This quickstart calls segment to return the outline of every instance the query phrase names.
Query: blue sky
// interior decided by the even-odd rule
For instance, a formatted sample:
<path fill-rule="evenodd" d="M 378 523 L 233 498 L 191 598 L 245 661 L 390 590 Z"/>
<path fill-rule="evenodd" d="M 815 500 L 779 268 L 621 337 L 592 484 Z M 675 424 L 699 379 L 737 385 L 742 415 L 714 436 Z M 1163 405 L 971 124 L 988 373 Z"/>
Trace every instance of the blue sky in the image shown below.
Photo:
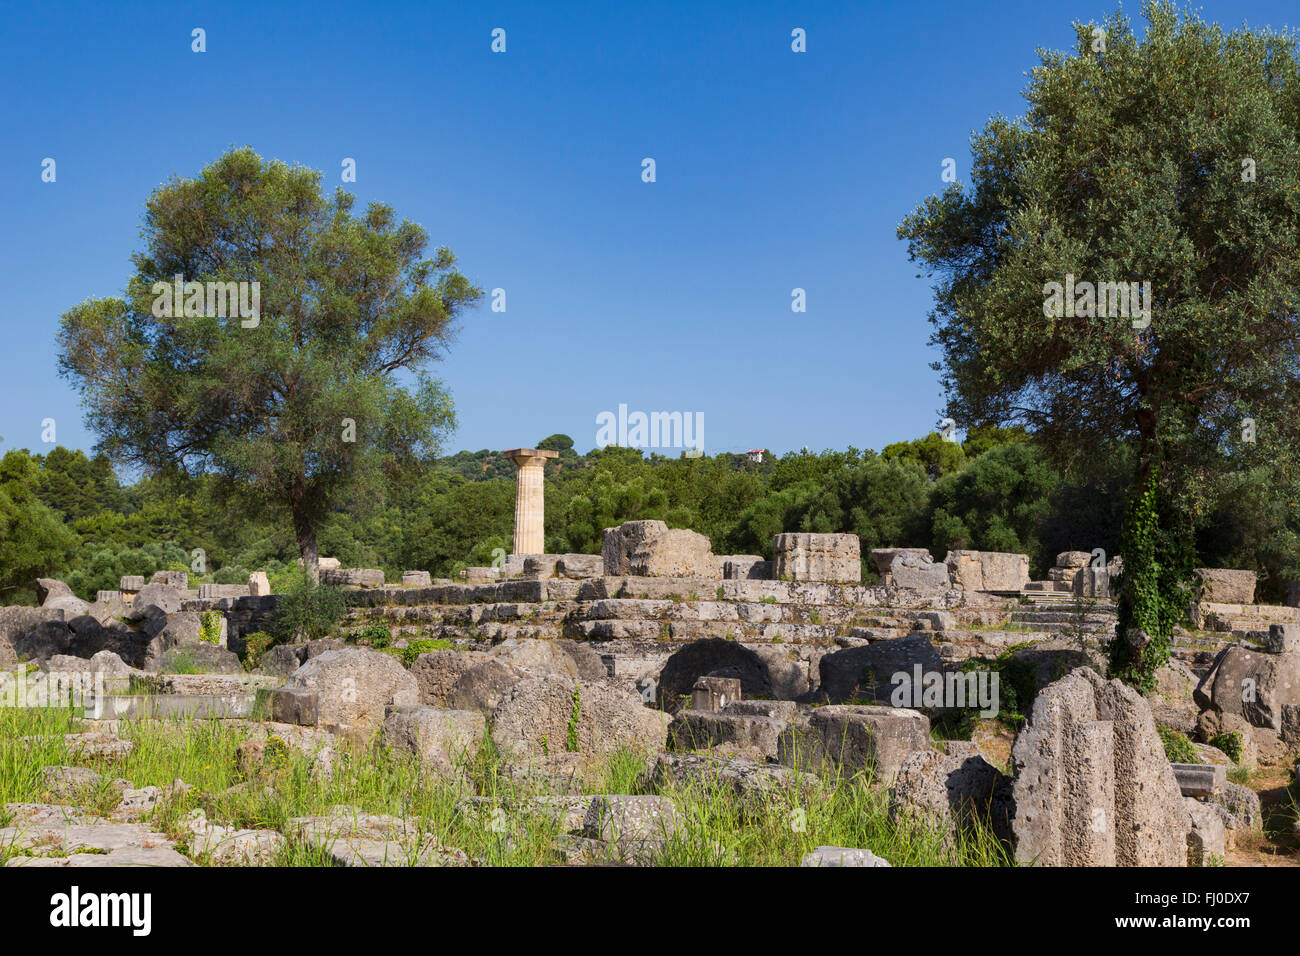
<path fill-rule="evenodd" d="M 926 318 L 931 293 L 894 233 L 900 218 L 941 186 L 941 162 L 952 156 L 964 182 L 971 134 L 997 112 L 1017 117 L 1036 48 L 1071 49 L 1071 20 L 1101 20 L 1113 4 L 1097 2 L 749 3 L 258 3 L 249 5 L 158 3 L 5 5 L 0 33 L 0 70 L 6 89 L 0 194 L 2 259 L 0 448 L 42 449 L 42 419 L 55 419 L 57 443 L 91 450 L 76 392 L 56 374 L 54 338 L 60 313 L 86 298 L 120 294 L 126 282 L 146 196 L 171 175 L 193 175 L 232 145 L 321 170 L 333 190 L 345 157 L 356 158 L 358 200 L 387 202 L 456 252 L 463 272 L 484 289 L 505 288 L 507 312 L 470 311 L 448 359 L 433 368 L 455 397 L 460 423 L 446 450 L 517 447 L 563 431 L 584 451 L 595 445 L 597 414 L 618 409 L 703 413 L 705 450 L 879 447 L 935 429 L 942 402 Z M 1296 16 L 1290 1 L 1203 3 L 1205 19 L 1281 28 Z M 791 29 L 806 29 L 807 53 L 791 52 Z M 791 312 L 791 289 L 806 289 L 807 313 Z M 207 53 L 190 52 L 194 27 L 206 30 Z M 57 160 L 57 182 L 41 182 L 43 158 Z M 491 53 L 491 31 L 506 29 L 506 53 Z M 656 160 L 657 182 L 641 182 L 644 157 Z"/>

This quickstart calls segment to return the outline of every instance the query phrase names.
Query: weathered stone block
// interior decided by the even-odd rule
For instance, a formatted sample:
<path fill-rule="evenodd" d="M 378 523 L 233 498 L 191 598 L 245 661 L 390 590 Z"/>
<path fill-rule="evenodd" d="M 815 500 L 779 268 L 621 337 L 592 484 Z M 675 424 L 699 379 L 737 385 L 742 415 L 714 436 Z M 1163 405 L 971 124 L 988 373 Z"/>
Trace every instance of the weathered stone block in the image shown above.
<path fill-rule="evenodd" d="M 397 751 L 414 754 L 426 770 L 443 775 L 451 773 L 457 766 L 473 758 L 485 736 L 486 728 L 483 714 L 473 711 L 439 709 L 423 705 L 389 708 L 384 723 L 382 740 Z"/>
<path fill-rule="evenodd" d="M 801 867 L 890 867 L 891 863 L 866 849 L 822 846 L 816 848 L 801 859 Z"/>
<path fill-rule="evenodd" d="M 394 656 L 366 649 L 347 648 L 327 651 L 310 659 L 292 675 L 287 686 L 316 692 L 319 706 L 318 723 L 337 728 L 342 732 L 364 735 L 373 732 L 383 721 L 387 707 L 391 705 L 413 705 L 419 703 L 419 684 Z"/>
<path fill-rule="evenodd" d="M 497 745 L 516 759 L 536 759 L 577 746 L 573 751 L 586 759 L 606 757 L 622 748 L 651 752 L 662 750 L 667 734 L 668 715 L 645 706 L 638 695 L 624 686 L 607 681 L 579 682 L 560 676 L 527 677 L 514 685 L 492 713 L 492 736 Z"/>
<path fill-rule="evenodd" d="M 693 685 L 692 710 L 716 712 L 721 710 L 730 703 L 741 700 L 741 681 L 737 678 L 714 676 L 700 676 Z"/>
<path fill-rule="evenodd" d="M 257 597 L 263 597 L 272 594 L 268 576 L 262 571 L 258 571 L 250 574 L 248 583 L 250 596 Z"/>
<path fill-rule="evenodd" d="M 677 713 L 669 727 L 669 749 L 676 751 L 703 750 L 724 744 L 771 760 L 778 756 L 780 735 L 788 728 L 788 722 L 781 718 L 749 714 L 688 710 Z"/>
<path fill-rule="evenodd" d="M 897 555 L 891 563 L 885 583 L 896 587 L 920 589 L 945 589 L 949 587 L 949 574 L 946 564 L 932 562 L 912 552 L 904 552 Z"/>
<path fill-rule="evenodd" d="M 1245 570 L 1197 568 L 1194 573 L 1200 580 L 1200 592 L 1197 601 L 1228 604 L 1253 604 L 1257 578 L 1256 572 Z"/>
<path fill-rule="evenodd" d="M 1249 650 L 1239 645 L 1231 645 L 1221 652 L 1194 692 L 1194 700 L 1202 707 L 1241 717 L 1254 727 L 1275 731 L 1289 744 L 1300 744 L 1300 654 L 1289 653 L 1277 654 Z"/>
<path fill-rule="evenodd" d="M 1174 772 L 1167 759 L 1148 704 L 1136 691 L 1117 680 L 1108 681 L 1089 668 L 1079 668 L 1039 692 L 1028 724 L 1020 732 L 1011 751 L 1016 770 L 1013 786 L 1015 852 L 1018 862 L 1052 866 L 1181 866 L 1186 862 L 1187 816 Z"/>
<path fill-rule="evenodd" d="M 121 577 L 119 585 L 121 591 L 134 593 L 140 591 L 145 585 L 145 578 L 141 575 L 129 575 Z"/>
<path fill-rule="evenodd" d="M 893 792 L 895 814 L 910 814 L 945 832 L 950 843 L 956 840 L 958 832 L 970 828 L 977 821 L 990 824 L 995 835 L 1008 843 L 1011 839 L 1011 818 L 1014 810 L 1011 800 L 1011 780 L 977 753 L 954 753 L 952 745 L 971 742 L 950 742 L 950 751 L 947 755 L 934 750 L 921 750 L 908 755 L 903 761 Z"/>
<path fill-rule="evenodd" d="M 1109 571 L 1105 568 L 1086 567 L 1078 570 L 1073 582 L 1072 591 L 1075 596 L 1103 600 L 1108 600 L 1111 596 Z"/>
<path fill-rule="evenodd" d="M 927 634 L 915 633 L 904 637 L 878 641 L 866 645 L 833 652 L 822 656 L 819 663 L 821 697 L 832 702 L 867 701 L 888 702 L 896 685 L 892 679 L 894 674 L 905 674 L 910 679 L 917 664 L 925 672 L 943 672 L 943 663 Z"/>
<path fill-rule="evenodd" d="M 676 823 L 675 806 L 670 798 L 658 796 L 598 795 L 592 799 L 584 819 L 583 834 L 589 838 L 605 841 L 634 856 L 651 852 L 663 846 L 674 834 Z"/>
<path fill-rule="evenodd" d="M 698 678 L 708 675 L 738 677 L 745 697 L 758 698 L 775 696 L 771 670 L 767 661 L 754 650 L 718 637 L 692 642 L 673 653 L 664 664 L 658 678 L 657 687 L 658 700 L 665 709 L 671 712 L 683 707 L 683 698 L 691 695 Z"/>
<path fill-rule="evenodd" d="M 873 783 L 888 785 L 896 778 L 907 756 L 916 751 L 929 749 L 930 720 L 918 711 L 876 706 L 831 705 L 815 708 L 807 714 L 800 715 L 779 740 L 778 761 L 784 765 L 819 773 L 839 771 L 850 774 L 862 771 L 870 772 Z"/>
<path fill-rule="evenodd" d="M 567 579 L 584 580 L 601 577 L 604 572 L 604 564 L 602 555 L 569 553 L 560 555 L 555 568 L 556 576 Z"/>
<path fill-rule="evenodd" d="M 416 571 L 404 571 L 402 577 L 402 584 L 406 587 L 430 587 L 432 583 L 430 572 L 426 571 L 414 570 Z"/>
<path fill-rule="evenodd" d="M 923 564 L 933 563 L 933 559 L 928 549 L 920 548 L 879 548 L 871 550 L 870 556 L 878 573 L 883 574 L 889 573 L 896 558 L 902 555 L 913 555 Z"/>
<path fill-rule="evenodd" d="M 318 723 L 319 713 L 318 697 L 315 692 L 304 688 L 285 687 L 274 690 L 271 695 L 271 710 L 272 720 L 276 722 L 305 726 L 314 726 Z"/>
<path fill-rule="evenodd" d="M 950 550 L 945 559 L 952 586 L 968 590 L 998 592 L 1019 592 L 1029 582 L 1028 557 L 1022 554 L 964 550 Z"/>
<path fill-rule="evenodd" d="M 383 571 L 379 569 L 330 569 L 322 568 L 320 572 L 321 583 L 337 586 L 363 588 L 380 588 L 384 586 L 385 580 Z"/>
<path fill-rule="evenodd" d="M 1226 850 L 1226 827 L 1223 819 L 1214 806 L 1205 804 L 1191 797 L 1186 797 L 1183 802 L 1189 821 L 1186 833 L 1187 862 L 1193 865 L 1202 866 L 1209 865 L 1212 857 L 1224 858 Z"/>
<path fill-rule="evenodd" d="M 1269 652 L 1277 654 L 1300 654 L 1300 625 L 1294 624 L 1269 624 Z"/>
<path fill-rule="evenodd" d="M 731 580 L 764 579 L 771 575 L 771 562 L 765 560 L 759 555 L 729 555 L 719 557 L 723 570 L 723 578 Z"/>
<path fill-rule="evenodd" d="M 776 579 L 800 582 L 807 581 L 858 584 L 861 580 L 860 543 L 857 534 L 817 534 L 800 532 L 775 535 L 774 542 L 773 575 Z"/>
<path fill-rule="evenodd" d="M 198 596 L 200 600 L 213 600 L 244 597 L 250 595 L 250 588 L 246 585 L 224 584 L 200 584 L 198 590 Z"/>
<path fill-rule="evenodd" d="M 1207 797 L 1221 789 L 1226 780 L 1226 767 L 1220 764 L 1193 764 L 1173 763 L 1172 766 L 1182 795 L 1186 797 Z"/>
<path fill-rule="evenodd" d="M 604 575 L 626 575 L 656 577 L 689 577 L 720 580 L 721 574 L 708 537 L 685 529 L 669 529 L 663 521 L 628 521 L 615 528 L 605 528 L 602 549 Z"/>
<path fill-rule="evenodd" d="M 554 554 L 530 554 L 523 556 L 523 575 L 531 579 L 546 580 L 554 577 L 559 556 Z"/>

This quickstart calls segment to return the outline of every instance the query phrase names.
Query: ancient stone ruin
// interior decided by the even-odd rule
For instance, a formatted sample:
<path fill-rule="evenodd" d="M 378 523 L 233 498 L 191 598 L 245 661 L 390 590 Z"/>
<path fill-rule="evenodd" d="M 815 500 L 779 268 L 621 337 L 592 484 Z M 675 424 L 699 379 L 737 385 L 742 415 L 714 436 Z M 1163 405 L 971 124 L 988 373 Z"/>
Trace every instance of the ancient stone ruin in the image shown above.
<path fill-rule="evenodd" d="M 864 557 L 854 534 L 777 534 L 771 557 L 714 554 L 708 537 L 658 521 L 631 521 L 605 531 L 600 555 L 542 552 L 541 471 L 548 452 L 515 451 L 520 470 L 514 556 L 485 579 L 454 583 L 412 570 L 390 585 L 379 570 L 323 568 L 322 579 L 346 589 L 342 637 L 270 646 L 249 672 L 250 639 L 273 626 L 280 600 L 259 573 L 248 584 L 189 587 L 185 573 L 160 572 L 83 602 L 60 580 L 38 581 L 41 607 L 0 607 L 0 654 L 48 672 L 110 675 L 85 743 L 112 754 L 123 720 L 236 720 L 263 749 L 274 739 L 315 754 L 324 774 L 336 750 L 378 742 L 441 777 L 457 777 L 464 757 L 490 740 L 512 773 L 565 793 L 573 861 L 610 851 L 626 862 L 651 862 L 674 833 L 674 788 L 705 780 L 726 786 L 743 802 L 847 777 L 888 792 L 897 824 L 937 828 L 953 848 L 975 827 L 986 827 L 1012 860 L 1035 865 L 1178 865 L 1222 859 L 1241 834 L 1259 830 L 1258 800 L 1250 789 L 1227 781 L 1222 764 L 1171 763 L 1156 724 L 1184 732 L 1209 756 L 1209 741 L 1235 735 L 1241 764 L 1280 763 L 1300 748 L 1300 642 L 1294 609 L 1252 605 L 1253 582 L 1241 573 L 1206 570 L 1193 614 L 1216 622 L 1228 641 L 1217 652 L 1175 644 L 1174 660 L 1151 699 L 1102 676 L 1101 644 L 1115 633 L 1109 578 L 1123 566 L 1093 564 L 1090 551 L 1064 552 L 1044 581 L 1030 581 L 1027 555 L 952 550 L 940 561 L 921 548 L 878 548 L 865 556 L 878 583 L 862 584 Z M 463 859 L 456 847 L 406 845 L 402 820 L 371 815 L 353 825 L 329 815 L 296 820 L 283 832 L 238 831 L 194 817 L 195 839 L 222 846 L 227 862 L 267 860 L 285 840 L 331 839 L 339 861 L 360 866 L 399 856 L 446 864 Z M 1033 702 L 1004 762 L 973 739 L 933 743 L 931 731 L 955 711 L 1007 704 L 1005 693 L 983 701 L 984 679 L 997 669 Z M 649 760 L 642 794 L 583 794 L 601 761 L 628 750 Z M 180 865 L 169 842 L 142 830 L 136 839 L 103 842 L 108 856 Z M 890 865 L 866 847 L 815 847 L 804 865 Z M 129 794 L 124 799 L 152 808 L 168 793 Z M 356 643 L 377 627 L 387 646 Z M 175 673 L 179 655 L 200 673 Z"/>

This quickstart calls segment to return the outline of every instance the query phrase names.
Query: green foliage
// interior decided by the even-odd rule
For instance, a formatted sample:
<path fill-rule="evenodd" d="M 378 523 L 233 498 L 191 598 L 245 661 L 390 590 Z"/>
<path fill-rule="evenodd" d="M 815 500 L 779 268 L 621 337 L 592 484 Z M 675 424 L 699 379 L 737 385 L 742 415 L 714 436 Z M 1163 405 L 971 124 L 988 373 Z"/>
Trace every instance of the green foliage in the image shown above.
<path fill-rule="evenodd" d="M 247 672 L 253 672 L 257 670 L 266 651 L 280 642 L 275 636 L 263 631 L 258 631 L 245 635 L 245 652 L 243 664 Z"/>
<path fill-rule="evenodd" d="M 1162 725 L 1156 725 L 1163 744 L 1167 758 L 1172 763 L 1196 764 L 1203 763 L 1193 745 L 1186 735 Z"/>
<path fill-rule="evenodd" d="M 1194 556 L 1185 520 L 1179 510 L 1160 503 L 1158 471 L 1153 469 L 1140 493 L 1130 499 L 1124 530 L 1123 547 L 1124 570 L 1119 583 L 1116 636 L 1108 642 L 1109 674 L 1128 682 L 1145 694 L 1154 690 L 1157 670 L 1168 661 L 1173 628 L 1185 615 L 1189 605 L 1191 572 Z"/>
<path fill-rule="evenodd" d="M 335 635 L 346 608 L 344 591 L 336 587 L 313 582 L 301 569 L 280 598 L 274 627 L 278 642 L 303 642 Z"/>
<path fill-rule="evenodd" d="M 945 476 L 935 483 L 932 499 L 930 546 L 933 554 L 942 555 L 950 549 L 967 549 L 1025 553 L 1038 558 L 1040 550 L 1039 529 L 1049 513 L 1050 497 L 1058 481 L 1056 474 L 1029 443 L 996 446 L 972 461 L 968 467 Z"/>
<path fill-rule="evenodd" d="M 385 625 L 373 623 L 351 631 L 347 635 L 350 641 L 366 644 L 375 649 L 382 649 L 388 647 L 392 641 L 391 632 Z"/>
<path fill-rule="evenodd" d="M 941 349 L 949 416 L 971 425 L 1024 424 L 1068 477 L 1093 476 L 1120 445 L 1131 463 L 1124 536 L 1119 640 L 1112 645 L 1112 672 L 1145 689 L 1166 655 L 1183 567 L 1193 553 L 1192 533 L 1224 476 L 1266 460 L 1292 460 L 1300 437 L 1300 298 L 1300 80 L 1295 34 L 1242 28 L 1230 32 L 1158 0 L 1141 4 L 1149 28 L 1141 40 L 1121 11 L 1105 19 L 1106 51 L 1093 51 L 1094 25 L 1077 22 L 1074 54 L 1045 50 L 1030 76 L 1023 119 L 993 118 L 974 139 L 971 179 L 925 201 L 898 227 L 912 257 L 936 277 L 933 343 Z M 1144 283 L 1150 298 L 1139 311 L 1106 292 L 1105 308 L 1093 309 L 1080 285 L 1071 303 L 1052 302 L 1071 283 Z M 975 530 L 936 508 L 940 541 Z M 1262 524 L 1280 533 L 1266 547 L 1283 550 L 1295 532 L 1267 514 Z M 1243 448 L 1237 437 L 1247 416 L 1260 423 L 1257 448 Z M 1130 628 L 1144 630 L 1152 643 L 1135 648 L 1122 638 Z M 1258 175 L 1242 176 L 1247 157 Z M 1125 144 L 1122 149 L 1098 149 L 1101 142 Z"/>
<path fill-rule="evenodd" d="M 200 641 L 216 645 L 220 643 L 220 632 L 222 620 L 221 612 L 214 610 L 200 612 Z"/>
<path fill-rule="evenodd" d="M 578 730 L 581 704 L 580 699 L 580 685 L 575 681 L 572 697 L 572 712 L 566 727 L 566 751 L 577 753 L 579 748 Z"/>
<path fill-rule="evenodd" d="M 15 596 L 31 597 L 35 577 L 50 575 L 62 569 L 72 556 L 77 540 L 76 536 L 64 526 L 58 514 L 39 499 L 37 492 L 39 473 L 36 464 L 25 451 L 14 450 L 6 453 L 0 461 L 0 600 L 13 604 Z"/>
<path fill-rule="evenodd" d="M 165 653 L 160 664 L 159 672 L 183 675 L 189 675 L 203 673 L 199 663 L 193 652 L 186 648 L 174 648 Z"/>
<path fill-rule="evenodd" d="M 912 461 L 921 465 L 929 478 L 933 480 L 959 470 L 966 461 L 966 455 L 963 446 L 955 441 L 945 439 L 936 432 L 931 432 L 925 438 L 911 441 L 892 444 L 883 448 L 879 456 L 885 461 Z"/>
<path fill-rule="evenodd" d="M 1217 734 L 1210 739 L 1209 745 L 1218 749 L 1228 756 L 1235 764 L 1239 764 L 1242 759 L 1244 747 L 1243 735 L 1237 731 L 1229 731 Z"/>
<path fill-rule="evenodd" d="M 572 438 L 563 434 L 555 434 L 537 443 L 536 448 L 546 450 L 552 450 L 563 453 L 573 448 L 574 442 Z"/>
<path fill-rule="evenodd" d="M 408 669 L 413 666 L 417 658 L 422 654 L 437 650 L 452 649 L 456 646 L 451 641 L 442 639 L 421 639 L 410 641 L 402 653 L 402 662 Z"/>
<path fill-rule="evenodd" d="M 107 456 L 154 472 L 218 475 L 245 508 L 290 520 L 299 552 L 314 570 L 318 532 L 334 508 L 346 504 L 354 513 L 378 498 L 383 477 L 430 459 L 454 419 L 449 395 L 423 369 L 449 346 L 456 317 L 482 294 L 455 269 L 455 258 L 445 246 L 428 259 L 426 231 L 378 202 L 354 216 L 354 197 L 340 189 L 327 198 L 318 171 L 263 160 L 249 148 L 230 150 L 192 179 L 174 179 L 155 189 L 144 207 L 143 249 L 135 254 L 125 297 L 89 300 L 63 314 L 58 339 L 60 372 L 82 389 L 90 426 Z M 261 300 L 256 324 L 243 314 L 155 315 L 158 289 L 169 288 L 176 274 L 191 282 L 260 282 Z M 397 379 L 402 372 L 415 373 L 412 387 Z"/>

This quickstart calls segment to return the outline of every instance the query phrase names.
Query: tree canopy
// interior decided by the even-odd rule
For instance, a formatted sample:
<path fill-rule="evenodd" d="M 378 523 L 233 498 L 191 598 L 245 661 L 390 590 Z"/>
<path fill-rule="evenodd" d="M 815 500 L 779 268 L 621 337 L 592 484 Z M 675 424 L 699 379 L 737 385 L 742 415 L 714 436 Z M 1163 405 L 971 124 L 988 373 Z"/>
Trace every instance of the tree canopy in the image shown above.
<path fill-rule="evenodd" d="M 248 509 L 284 513 L 291 521 L 302 559 L 315 572 L 318 529 L 333 508 L 345 502 L 356 509 L 374 498 L 381 474 L 431 459 L 454 418 L 450 396 L 425 370 L 451 344 L 456 318 L 482 294 L 455 267 L 455 256 L 443 246 L 426 259 L 427 232 L 378 202 L 354 216 L 352 195 L 340 190 L 326 198 L 318 171 L 262 159 L 248 148 L 229 151 L 192 179 L 174 179 L 154 191 L 145 206 L 143 240 L 123 297 L 88 300 L 63 314 L 59 336 L 61 372 L 82 389 L 90 426 L 108 457 L 153 472 L 215 473 Z M 236 310 L 212 291 L 235 290 L 237 282 L 241 303 L 255 308 Z M 183 281 L 184 307 L 169 291 Z"/>
<path fill-rule="evenodd" d="M 1228 32 L 1168 3 L 1146 0 L 1147 36 L 1139 39 L 1121 12 L 1099 25 L 1078 24 L 1074 54 L 1042 50 L 1025 94 L 1029 109 L 1022 119 L 993 118 L 974 138 L 970 185 L 955 184 L 922 204 L 898 227 L 912 257 L 938 277 L 933 321 L 951 418 L 968 425 L 1023 423 L 1060 460 L 1086 463 L 1098 448 L 1121 440 L 1135 450 L 1131 531 L 1147 526 L 1150 562 L 1137 562 L 1138 537 L 1128 544 L 1119 622 L 1164 632 L 1164 611 L 1144 618 L 1138 591 L 1157 601 L 1181 601 L 1179 580 L 1186 579 L 1190 520 L 1198 484 L 1209 471 L 1240 468 L 1226 453 L 1246 439 L 1282 451 L 1298 437 L 1300 346 L 1300 84 L 1294 35 L 1244 29 Z M 1134 666 L 1149 673 L 1164 647 L 1158 639 Z"/>

